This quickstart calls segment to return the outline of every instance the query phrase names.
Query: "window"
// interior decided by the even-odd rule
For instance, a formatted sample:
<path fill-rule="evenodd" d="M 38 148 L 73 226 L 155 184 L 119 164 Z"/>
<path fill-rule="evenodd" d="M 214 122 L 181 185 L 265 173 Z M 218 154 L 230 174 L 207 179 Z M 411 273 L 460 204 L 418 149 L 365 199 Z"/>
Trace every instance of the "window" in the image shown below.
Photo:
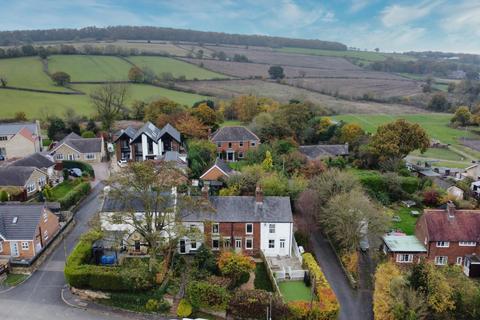
<path fill-rule="evenodd" d="M 239 152 L 238 154 L 238 158 L 241 159 L 243 159 L 244 155 L 243 152 Z"/>
<path fill-rule="evenodd" d="M 0 136 L 0 141 L 7 141 L 8 139 L 8 137 L 6 136 Z"/>
<path fill-rule="evenodd" d="M 224 238 L 224 248 L 229 248 L 231 247 L 231 243 L 230 238 L 226 238 L 225 240 Z"/>
<path fill-rule="evenodd" d="M 436 246 L 437 247 L 442 247 L 446 248 L 449 247 L 449 242 L 447 241 L 437 241 Z"/>
<path fill-rule="evenodd" d="M 96 157 L 95 153 L 87 153 L 85 156 L 86 159 L 88 160 L 92 160 L 96 158 Z"/>
<path fill-rule="evenodd" d="M 0 241 L 0 252 L 3 252 L 3 243 L 4 242 Z"/>
<path fill-rule="evenodd" d="M 476 246 L 476 242 L 472 241 L 460 241 L 459 244 L 459 246 Z"/>
<path fill-rule="evenodd" d="M 42 187 L 46 185 L 46 179 L 45 177 L 41 177 L 38 181 L 39 186 Z"/>
<path fill-rule="evenodd" d="M 25 241 L 23 242 L 21 242 L 21 246 L 22 250 L 28 250 L 29 248 L 29 243 Z"/>
<path fill-rule="evenodd" d="M 401 263 L 412 263 L 413 261 L 413 254 L 397 254 L 396 258 L 396 262 Z"/>
<path fill-rule="evenodd" d="M 48 213 L 44 208 L 43 217 L 45 224 L 48 220 Z"/>
<path fill-rule="evenodd" d="M 241 239 L 235 239 L 235 248 L 239 249 L 242 248 L 242 243 Z"/>
<path fill-rule="evenodd" d="M 212 239 L 212 250 L 218 250 L 219 248 L 219 239 Z"/>
<path fill-rule="evenodd" d="M 36 190 L 36 186 L 35 183 L 30 183 L 29 185 L 28 183 L 26 190 L 27 188 L 27 193 L 30 193 L 35 191 Z"/>
<path fill-rule="evenodd" d="M 275 240 L 269 240 L 269 248 L 271 249 L 275 248 Z"/>
<path fill-rule="evenodd" d="M 275 224 L 269 224 L 269 233 L 275 233 Z"/>
<path fill-rule="evenodd" d="M 448 260 L 448 257 L 446 256 L 436 256 L 435 259 L 435 264 L 438 265 L 446 265 Z"/>
<path fill-rule="evenodd" d="M 58 160 L 64 160 L 64 155 L 62 154 L 55 154 L 55 159 Z"/>
<path fill-rule="evenodd" d="M 213 223 L 212 226 L 212 233 L 214 234 L 218 234 L 219 232 L 219 224 L 217 223 Z"/>
<path fill-rule="evenodd" d="M 0 148 L 0 155 L 6 156 L 6 148 Z"/>
<path fill-rule="evenodd" d="M 286 240 L 284 239 L 280 239 L 280 248 L 282 249 L 286 248 L 285 247 Z"/>
<path fill-rule="evenodd" d="M 191 240 L 190 246 L 191 250 L 196 250 L 197 248 L 197 243 L 194 239 L 192 242 Z"/>
<path fill-rule="evenodd" d="M 254 148 L 256 144 L 253 140 L 251 143 L 252 148 L 253 146 Z"/>
<path fill-rule="evenodd" d="M 221 148 L 221 142 L 217 142 L 217 147 L 220 148 Z"/>
<path fill-rule="evenodd" d="M 232 143 L 230 141 L 228 144 L 228 148 L 232 148 Z"/>
<path fill-rule="evenodd" d="M 44 232 L 44 240 L 48 240 L 49 237 L 48 232 L 46 229 Z"/>
<path fill-rule="evenodd" d="M 463 257 L 457 257 L 456 260 L 456 264 L 458 265 L 462 265 L 462 263 Z"/>
<path fill-rule="evenodd" d="M 250 250 L 253 249 L 253 239 L 249 238 L 248 237 L 245 241 L 245 248 Z"/>
<path fill-rule="evenodd" d="M 246 234 L 253 234 L 253 224 L 251 223 L 247 223 L 246 226 Z"/>
<path fill-rule="evenodd" d="M 18 220 L 18 218 L 16 215 L 14 218 L 13 216 L 12 223 L 12 224 L 16 224 Z"/>
<path fill-rule="evenodd" d="M 239 144 L 240 147 L 243 147 L 243 141 L 240 141 Z"/>

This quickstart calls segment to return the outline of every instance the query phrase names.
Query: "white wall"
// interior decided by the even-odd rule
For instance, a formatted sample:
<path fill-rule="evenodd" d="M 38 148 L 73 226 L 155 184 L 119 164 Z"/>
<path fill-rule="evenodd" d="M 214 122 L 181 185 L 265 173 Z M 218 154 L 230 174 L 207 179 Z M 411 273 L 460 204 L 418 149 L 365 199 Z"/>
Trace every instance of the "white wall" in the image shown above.
<path fill-rule="evenodd" d="M 293 231 L 293 223 L 263 223 L 263 221 L 260 225 L 261 229 L 260 236 L 261 237 L 260 246 L 261 250 L 264 252 L 265 256 L 289 256 L 291 252 L 292 241 Z M 271 224 L 275 224 L 275 233 L 270 233 L 269 226 Z M 285 239 L 285 248 L 280 248 L 280 239 Z M 269 240 L 274 240 L 275 248 L 269 248 Z"/>
<path fill-rule="evenodd" d="M 203 243 L 204 227 L 204 223 L 200 222 L 182 222 L 184 228 L 189 228 L 193 226 L 198 229 L 199 237 L 201 237 L 201 239 L 195 239 L 196 245 L 196 249 L 192 249 L 191 245 L 192 241 L 186 236 L 181 239 L 181 240 L 185 240 L 185 254 L 192 253 L 196 252 L 200 247 Z M 178 251 L 180 254 L 180 243 L 179 241 L 178 247 Z"/>
<path fill-rule="evenodd" d="M 146 156 L 148 155 L 152 155 L 148 153 L 148 140 L 151 138 L 149 138 L 144 134 L 142 134 L 142 146 L 143 156 L 143 160 L 146 160 Z M 162 145 L 157 143 L 154 141 L 152 141 L 153 149 L 153 155 L 155 155 L 156 157 L 154 158 L 158 158 L 162 153 L 162 149 L 163 147 Z"/>

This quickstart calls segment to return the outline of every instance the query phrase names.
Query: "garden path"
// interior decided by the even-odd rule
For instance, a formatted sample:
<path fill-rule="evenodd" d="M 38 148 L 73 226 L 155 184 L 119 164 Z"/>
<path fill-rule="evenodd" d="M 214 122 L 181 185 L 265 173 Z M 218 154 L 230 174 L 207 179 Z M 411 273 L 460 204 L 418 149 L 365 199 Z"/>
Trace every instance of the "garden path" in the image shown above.
<path fill-rule="evenodd" d="M 251 271 L 250 274 L 249 280 L 245 283 L 241 285 L 240 289 L 243 290 L 251 290 L 255 289 L 254 283 L 255 277 L 255 271 Z"/>

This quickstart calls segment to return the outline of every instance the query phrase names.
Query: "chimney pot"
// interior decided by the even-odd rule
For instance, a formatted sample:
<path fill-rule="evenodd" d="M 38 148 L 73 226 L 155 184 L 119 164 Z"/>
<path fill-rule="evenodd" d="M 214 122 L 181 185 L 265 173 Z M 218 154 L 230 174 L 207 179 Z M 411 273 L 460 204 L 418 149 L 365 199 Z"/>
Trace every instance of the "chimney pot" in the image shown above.
<path fill-rule="evenodd" d="M 263 193 L 263 191 L 260 186 L 257 186 L 255 192 L 256 202 L 259 203 L 263 203 L 264 198 Z"/>

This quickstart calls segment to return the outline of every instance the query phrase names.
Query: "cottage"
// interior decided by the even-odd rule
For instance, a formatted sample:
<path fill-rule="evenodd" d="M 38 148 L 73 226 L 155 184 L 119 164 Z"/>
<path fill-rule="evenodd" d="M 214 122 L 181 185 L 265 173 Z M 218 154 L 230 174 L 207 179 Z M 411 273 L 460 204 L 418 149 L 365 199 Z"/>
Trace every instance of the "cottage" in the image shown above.
<path fill-rule="evenodd" d="M 59 170 L 55 170 L 56 163 L 53 160 L 49 155 L 39 153 L 35 153 L 31 155 L 19 160 L 17 160 L 11 163 L 10 166 L 21 167 L 34 167 L 46 173 L 48 177 L 48 181 L 54 183 L 58 182 L 61 177 L 61 173 Z"/>
<path fill-rule="evenodd" d="M 40 253 L 45 246 L 53 239 L 60 229 L 58 217 L 42 204 L 2 204 L 0 207 L 0 258 L 8 258 L 14 260 L 30 260 Z"/>
<path fill-rule="evenodd" d="M 214 164 L 199 178 L 202 180 L 208 185 L 212 186 L 215 185 L 221 185 L 224 183 L 221 181 L 226 179 L 237 172 L 230 167 L 226 162 L 219 158 L 217 158 Z"/>
<path fill-rule="evenodd" d="M 43 187 L 47 184 L 48 178 L 47 173 L 35 167 L 11 166 L 0 167 L 0 190 L 7 190 L 7 193 L 11 194 L 10 190 L 18 190 L 15 194 L 19 195 L 18 200 L 25 200 L 43 189 Z"/>
<path fill-rule="evenodd" d="M 260 143 L 260 139 L 251 131 L 245 127 L 241 126 L 226 126 L 219 129 L 210 135 L 210 140 L 217 145 L 217 157 L 228 162 L 231 162 L 243 159 L 247 151 L 251 149 L 256 149 Z"/>
<path fill-rule="evenodd" d="M 383 251 L 388 257 L 392 261 L 400 265 L 410 265 L 419 262 L 421 258 L 426 256 L 427 251 L 424 245 L 414 236 L 400 235 L 393 234 L 389 234 L 382 237 L 383 243 Z"/>
<path fill-rule="evenodd" d="M 327 158 L 332 157 L 337 157 L 341 156 L 343 157 L 348 156 L 349 152 L 349 146 L 347 142 L 346 144 L 334 145 L 308 145 L 299 147 L 299 152 L 303 154 L 310 160 L 318 160 Z"/>
<path fill-rule="evenodd" d="M 74 133 L 70 133 L 56 145 L 50 153 L 57 162 L 60 162 L 64 160 L 68 160 L 83 161 L 93 163 L 97 163 L 101 162 L 105 155 L 103 138 L 83 138 Z"/>
<path fill-rule="evenodd" d="M 31 154 L 42 151 L 42 140 L 41 135 L 40 124 L 38 121 L 33 123 L 6 123 L 0 124 L 0 161 L 16 158 L 22 158 Z"/>

